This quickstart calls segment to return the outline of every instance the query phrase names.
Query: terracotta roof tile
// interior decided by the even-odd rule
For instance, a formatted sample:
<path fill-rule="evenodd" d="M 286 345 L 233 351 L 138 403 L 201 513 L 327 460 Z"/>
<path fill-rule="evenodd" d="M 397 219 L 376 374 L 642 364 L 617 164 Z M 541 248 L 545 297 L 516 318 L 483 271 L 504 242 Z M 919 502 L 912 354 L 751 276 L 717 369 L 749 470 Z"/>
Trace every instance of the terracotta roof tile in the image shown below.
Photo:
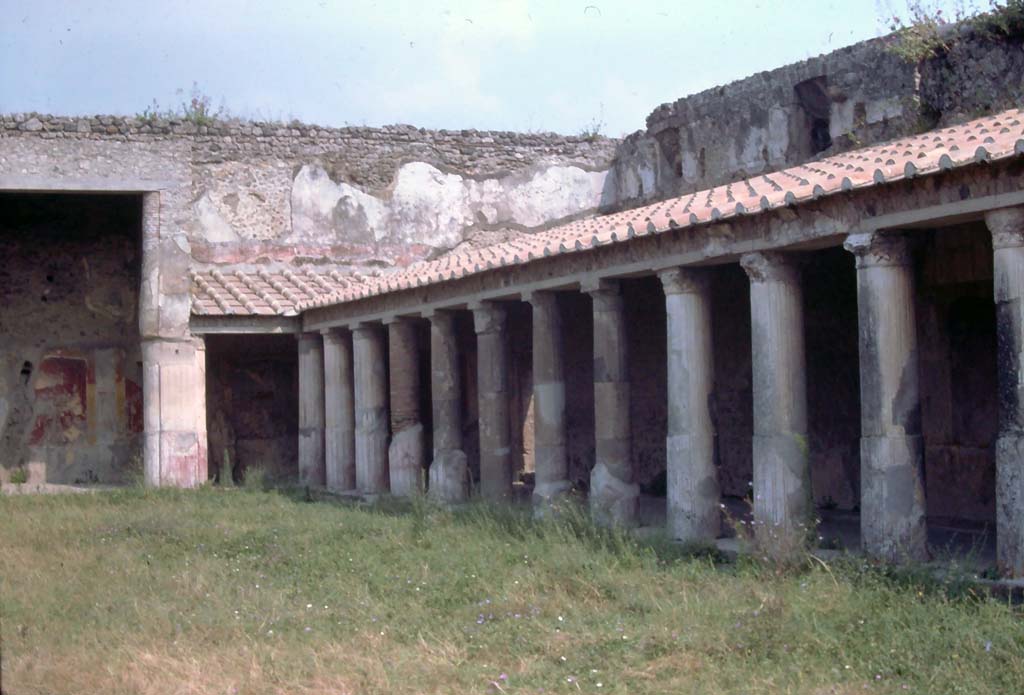
<path fill-rule="evenodd" d="M 261 269 L 255 271 L 214 269 L 209 271 L 192 272 L 192 314 L 207 316 L 294 316 L 298 314 L 300 304 L 312 301 L 321 296 L 338 296 L 357 281 L 350 277 L 337 270 L 318 272 L 310 269 L 300 273 L 287 269 L 272 271 Z"/>

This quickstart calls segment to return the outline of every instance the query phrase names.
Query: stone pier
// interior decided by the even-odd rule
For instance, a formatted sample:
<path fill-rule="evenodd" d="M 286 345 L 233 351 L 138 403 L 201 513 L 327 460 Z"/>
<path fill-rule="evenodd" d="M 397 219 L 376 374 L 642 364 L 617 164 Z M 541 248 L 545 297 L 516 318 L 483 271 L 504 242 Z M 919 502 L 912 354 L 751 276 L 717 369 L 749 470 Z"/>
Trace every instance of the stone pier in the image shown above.
<path fill-rule="evenodd" d="M 325 467 L 325 405 L 324 382 L 324 354 L 322 336 L 318 333 L 303 333 L 298 336 L 299 428 L 298 466 L 300 484 L 323 486 L 326 482 Z"/>
<path fill-rule="evenodd" d="M 927 559 L 927 548 L 918 364 L 918 354 L 912 257 L 907 238 L 900 235 L 875 234 L 850 235 L 844 247 L 856 255 L 860 361 L 861 421 L 861 538 L 863 549 L 871 556 L 891 561 Z"/>
<path fill-rule="evenodd" d="M 206 361 L 205 345 L 202 339 L 176 340 L 151 339 L 142 341 L 143 373 L 144 472 L 146 485 L 154 486 L 194 487 L 205 483 L 208 477 L 207 462 L 206 393 L 205 367 Z"/>
<path fill-rule="evenodd" d="M 429 471 L 429 494 L 436 499 L 450 503 L 465 501 L 468 497 L 469 475 L 466 456 L 463 450 L 461 399 L 461 382 L 459 369 L 457 340 L 453 313 L 449 311 L 430 312 L 431 388 L 433 423 L 433 459 Z"/>
<path fill-rule="evenodd" d="M 539 509 L 571 490 L 571 484 L 568 478 L 568 462 L 566 440 L 566 397 L 564 373 L 564 352 L 561 331 L 561 317 L 555 292 L 538 291 L 524 295 L 524 299 L 531 304 L 533 332 L 532 342 L 534 408 L 535 471 L 534 506 Z"/>
<path fill-rule="evenodd" d="M 354 407 L 352 349 L 351 336 L 347 331 L 330 330 L 324 333 L 325 431 L 325 467 L 327 488 L 338 491 L 350 491 L 356 489 L 355 440 L 355 414 Z"/>
<path fill-rule="evenodd" d="M 1024 353 L 1024 207 L 991 211 L 984 218 L 992 234 L 994 257 L 994 286 L 997 317 L 997 364 L 999 384 L 998 411 L 999 424 L 995 450 L 996 458 L 996 535 L 998 568 L 1003 575 L 1015 578 L 1024 577 L 1024 365 L 1021 358 Z"/>
<path fill-rule="evenodd" d="M 631 432 L 629 364 L 623 301 L 618 283 L 611 281 L 597 281 L 581 287 L 593 300 L 593 356 L 596 460 L 590 478 L 589 502 L 592 516 L 599 524 L 628 526 L 635 524 L 639 487 L 634 481 Z"/>
<path fill-rule="evenodd" d="M 509 421 L 508 352 L 506 329 L 507 315 L 505 308 L 495 303 L 488 302 L 472 306 L 475 332 L 477 336 L 480 451 L 480 492 L 485 497 L 495 499 L 509 498 L 512 492 L 513 468 Z"/>
<path fill-rule="evenodd" d="M 396 496 L 411 496 L 421 492 L 425 459 L 424 448 L 424 431 L 420 414 L 420 369 L 416 321 L 410 318 L 398 317 L 385 322 L 388 327 L 389 355 L 390 414 L 392 437 L 388 452 L 388 461 L 391 493 Z"/>
<path fill-rule="evenodd" d="M 665 293 L 667 328 L 667 462 L 667 528 L 673 537 L 689 542 L 712 542 L 719 536 L 721 523 L 720 490 L 714 458 L 715 435 L 710 408 L 714 377 L 710 303 L 709 270 L 674 268 L 658 273 Z"/>
<path fill-rule="evenodd" d="M 811 534 L 813 506 L 809 467 L 804 320 L 799 270 L 792 255 L 776 253 L 753 253 L 742 256 L 741 263 L 750 280 L 753 413 L 754 418 L 753 457 L 754 518 L 757 538 L 764 548 L 780 555 L 786 555 L 802 546 Z"/>
<path fill-rule="evenodd" d="M 353 330 L 355 428 L 356 489 L 364 495 L 376 495 L 386 493 L 389 487 L 388 459 L 387 379 L 385 357 L 384 334 L 382 325 L 373 323 L 362 323 Z"/>

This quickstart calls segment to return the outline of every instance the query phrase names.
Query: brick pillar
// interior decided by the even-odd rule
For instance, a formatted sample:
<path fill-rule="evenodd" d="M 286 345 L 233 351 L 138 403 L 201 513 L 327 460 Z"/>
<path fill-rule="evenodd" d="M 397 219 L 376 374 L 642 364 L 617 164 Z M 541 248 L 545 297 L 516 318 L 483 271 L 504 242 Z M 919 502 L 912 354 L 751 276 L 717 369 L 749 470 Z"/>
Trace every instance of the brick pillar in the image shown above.
<path fill-rule="evenodd" d="M 593 354 L 595 421 L 595 465 L 591 472 L 589 501 L 592 515 L 599 523 L 628 526 L 635 524 L 639 491 L 639 486 L 634 483 L 630 411 L 630 384 L 628 374 L 628 351 L 623 301 L 618 283 L 610 281 L 599 281 L 582 287 L 592 297 L 593 315 Z"/>
<path fill-rule="evenodd" d="M 921 433 L 921 409 L 918 380 L 918 352 L 912 255 L 906 238 L 899 235 L 859 234 L 848 237 L 844 247 L 856 255 L 859 324 L 861 412 L 861 539 L 863 548 L 869 555 L 890 561 L 927 559 L 927 547 L 923 474 L 923 443 Z"/>
<path fill-rule="evenodd" d="M 389 492 L 388 452 L 387 376 L 386 372 L 384 334 L 381 325 L 365 323 L 357 326 L 353 331 L 353 359 L 355 422 L 356 486 L 363 495 L 376 495 Z"/>
<path fill-rule="evenodd" d="M 324 350 L 322 336 L 318 333 L 303 333 L 298 336 L 299 427 L 298 458 L 299 479 L 301 484 L 322 486 L 326 483 L 325 466 L 325 401 L 324 378 Z"/>
<path fill-rule="evenodd" d="M 999 426 L 995 450 L 996 455 L 997 561 L 1001 573 L 1012 578 L 1024 577 L 1024 365 L 1021 360 L 1024 349 L 1024 207 L 990 211 L 985 218 L 992 235 L 994 255 L 994 286 L 997 315 L 997 345 Z"/>
<path fill-rule="evenodd" d="M 461 502 L 468 498 L 469 474 L 466 455 L 463 450 L 461 399 L 461 384 L 458 360 L 458 350 L 453 312 L 438 310 L 429 315 L 431 330 L 431 389 L 433 424 L 433 458 L 429 471 L 429 494 L 436 499 L 446 502 Z"/>
<path fill-rule="evenodd" d="M 390 415 L 392 438 L 388 453 L 388 462 L 391 493 L 397 496 L 411 496 L 422 491 L 423 470 L 425 461 L 424 446 L 424 431 L 420 415 L 420 372 L 416 320 L 400 317 L 386 322 L 388 328 L 389 354 Z"/>
<path fill-rule="evenodd" d="M 810 535 L 813 509 L 808 456 L 804 323 L 799 273 L 792 256 L 776 253 L 751 253 L 741 257 L 741 264 L 750 279 L 754 434 L 753 439 L 753 472 L 755 529 L 757 537 L 763 548 L 778 555 L 786 555 L 802 546 Z"/>
<path fill-rule="evenodd" d="M 509 425 L 508 352 L 506 329 L 506 308 L 494 303 L 486 302 L 473 307 L 474 326 L 477 337 L 480 456 L 480 491 L 484 497 L 498 499 L 511 497 L 514 472 Z"/>
<path fill-rule="evenodd" d="M 550 502 L 568 493 L 572 487 L 568 477 L 568 465 L 566 441 L 566 399 L 564 375 L 564 352 L 561 331 L 561 317 L 555 292 L 537 291 L 523 297 L 532 305 L 533 331 L 533 353 L 535 469 L 534 506 L 540 511 Z"/>
<path fill-rule="evenodd" d="M 350 491 L 356 489 L 355 442 L 355 423 L 352 350 L 351 335 L 346 331 L 331 330 L 324 333 L 325 431 L 325 473 L 327 488 L 338 491 Z"/>
<path fill-rule="evenodd" d="M 712 542 L 720 535 L 720 490 L 714 458 L 714 431 L 709 402 L 712 393 L 714 377 L 709 282 L 706 269 L 673 268 L 659 273 L 665 294 L 667 325 L 667 384 L 668 398 L 667 421 L 667 527 L 673 537 L 689 542 Z"/>

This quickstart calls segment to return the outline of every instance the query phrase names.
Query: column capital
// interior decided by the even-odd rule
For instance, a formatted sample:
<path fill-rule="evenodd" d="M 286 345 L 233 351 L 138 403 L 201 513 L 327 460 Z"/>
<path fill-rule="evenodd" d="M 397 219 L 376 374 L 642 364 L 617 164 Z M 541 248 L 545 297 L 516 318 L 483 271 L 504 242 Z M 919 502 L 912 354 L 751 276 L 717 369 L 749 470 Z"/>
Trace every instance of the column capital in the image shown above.
<path fill-rule="evenodd" d="M 430 321 L 431 326 L 437 326 L 443 328 L 450 328 L 453 324 L 455 316 L 454 310 L 448 309 L 440 309 L 436 308 L 422 312 L 422 316 Z"/>
<path fill-rule="evenodd" d="M 354 339 L 366 339 L 374 337 L 382 331 L 382 324 L 375 322 L 361 322 L 351 325 L 351 331 Z"/>
<path fill-rule="evenodd" d="M 348 336 L 348 331 L 341 328 L 327 328 L 320 331 L 321 334 L 325 343 L 335 345 L 342 343 Z"/>
<path fill-rule="evenodd" d="M 658 271 L 657 275 L 661 281 L 665 295 L 680 294 L 698 294 L 706 291 L 710 282 L 710 275 L 707 270 L 702 268 L 675 267 Z"/>
<path fill-rule="evenodd" d="M 912 246 L 908 237 L 903 234 L 883 234 L 875 232 L 849 235 L 844 243 L 844 248 L 855 255 L 857 268 L 880 266 L 906 266 L 911 264 L 913 259 Z"/>
<path fill-rule="evenodd" d="M 296 339 L 300 342 L 319 342 L 324 336 L 318 331 L 308 331 L 304 332 L 300 332 L 295 334 Z"/>
<path fill-rule="evenodd" d="M 585 293 L 592 295 L 599 294 L 609 294 L 616 295 L 620 294 L 621 290 L 619 281 L 615 279 L 605 278 L 588 278 L 580 282 L 580 290 Z"/>
<path fill-rule="evenodd" d="M 391 315 L 383 318 L 381 322 L 383 325 L 387 326 L 400 323 L 414 323 L 417 319 L 415 317 L 400 315 Z"/>
<path fill-rule="evenodd" d="M 490 333 L 501 333 L 505 331 L 507 319 L 507 309 L 496 302 L 484 302 L 476 302 L 470 305 L 473 315 L 475 333 L 479 335 Z"/>
<path fill-rule="evenodd" d="M 530 304 L 534 307 L 548 307 L 552 306 L 556 299 L 556 295 L 555 291 L 549 290 L 530 290 L 522 293 L 522 300 Z"/>
<path fill-rule="evenodd" d="M 992 235 L 993 248 L 1010 248 L 1024 246 L 1024 207 L 1016 207 L 987 211 L 985 215 L 985 222 Z"/>
<path fill-rule="evenodd" d="M 790 282 L 798 282 L 799 265 L 797 257 L 789 253 L 768 251 L 743 254 L 740 259 L 740 264 L 752 283 L 775 281 Z"/>

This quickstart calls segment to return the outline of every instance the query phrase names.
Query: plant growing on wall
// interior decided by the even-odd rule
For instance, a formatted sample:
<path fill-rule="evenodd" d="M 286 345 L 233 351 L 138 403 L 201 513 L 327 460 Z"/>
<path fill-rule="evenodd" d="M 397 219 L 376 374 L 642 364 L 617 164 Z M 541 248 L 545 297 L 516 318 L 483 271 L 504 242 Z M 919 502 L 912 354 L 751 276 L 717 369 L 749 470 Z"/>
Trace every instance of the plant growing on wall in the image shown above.
<path fill-rule="evenodd" d="M 216 121 L 229 117 L 229 111 L 223 103 L 214 110 L 212 103 L 212 98 L 201 89 L 197 82 L 193 82 L 192 86 L 187 98 L 181 102 L 177 108 L 171 108 L 163 109 L 155 99 L 137 117 L 144 122 L 152 123 L 158 120 L 182 120 L 198 126 L 210 125 Z M 180 96 L 184 96 L 184 90 L 180 89 L 175 93 Z"/>
<path fill-rule="evenodd" d="M 989 0 L 987 9 L 983 10 L 973 2 L 958 1 L 951 12 L 945 12 L 935 1 L 907 0 L 905 12 L 895 12 L 888 5 L 884 21 L 888 30 L 896 35 L 896 40 L 888 47 L 891 52 L 908 62 L 916 64 L 943 54 L 960 38 L 958 28 L 975 30 L 994 40 L 1006 40 L 1024 37 L 1024 0 Z"/>

